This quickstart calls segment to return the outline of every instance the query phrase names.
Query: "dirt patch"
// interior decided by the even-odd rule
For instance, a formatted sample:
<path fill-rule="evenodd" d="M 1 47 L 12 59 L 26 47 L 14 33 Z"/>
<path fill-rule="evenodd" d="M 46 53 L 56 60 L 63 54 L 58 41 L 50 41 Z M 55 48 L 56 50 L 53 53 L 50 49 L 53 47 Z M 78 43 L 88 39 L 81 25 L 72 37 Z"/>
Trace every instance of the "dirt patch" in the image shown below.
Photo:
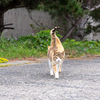
<path fill-rule="evenodd" d="M 89 55 L 88 53 L 88 55 L 80 57 L 72 57 L 74 58 L 67 57 L 64 59 L 74 60 L 78 60 L 91 59 L 96 58 L 100 58 L 100 55 Z"/>
<path fill-rule="evenodd" d="M 88 54 L 88 55 L 80 57 L 72 57 L 74 58 L 68 57 L 66 55 L 65 59 L 76 60 L 91 59 L 94 58 L 100 58 L 100 55 L 92 55 L 92 56 Z M 31 58 L 24 58 L 20 59 L 18 58 L 14 59 L 10 59 L 9 62 L 20 61 L 26 60 L 29 61 L 34 61 L 38 62 L 40 58 L 41 59 L 49 59 L 46 57 L 42 57 L 38 58 L 34 57 L 29 57 Z"/>
<path fill-rule="evenodd" d="M 31 57 L 30 58 L 26 58 L 18 59 L 20 58 L 10 59 L 9 62 L 20 61 L 26 60 L 29 61 L 35 61 L 39 58 L 35 58 Z"/>
<path fill-rule="evenodd" d="M 17 58 L 13 59 L 9 59 L 9 62 L 20 61 L 26 60 L 29 61 L 38 61 L 40 59 L 46 59 L 48 57 L 42 57 L 38 58 L 34 57 L 30 57 L 28 58 L 23 58 L 21 59 Z"/>

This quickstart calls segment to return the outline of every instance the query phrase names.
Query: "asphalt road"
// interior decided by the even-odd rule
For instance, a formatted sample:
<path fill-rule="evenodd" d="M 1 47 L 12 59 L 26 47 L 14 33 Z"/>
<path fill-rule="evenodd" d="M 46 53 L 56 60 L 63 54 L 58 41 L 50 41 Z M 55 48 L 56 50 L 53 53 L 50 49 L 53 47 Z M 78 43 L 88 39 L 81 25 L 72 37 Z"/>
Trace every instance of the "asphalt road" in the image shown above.
<path fill-rule="evenodd" d="M 63 64 L 62 71 L 60 74 L 60 78 L 59 79 L 55 79 L 54 76 L 50 76 L 49 73 L 49 69 L 47 60 L 41 63 L 38 63 L 26 65 L 17 66 L 7 67 L 0 67 L 0 100 L 100 100 L 100 58 L 93 58 L 95 59 L 76 60 L 65 60 Z"/>

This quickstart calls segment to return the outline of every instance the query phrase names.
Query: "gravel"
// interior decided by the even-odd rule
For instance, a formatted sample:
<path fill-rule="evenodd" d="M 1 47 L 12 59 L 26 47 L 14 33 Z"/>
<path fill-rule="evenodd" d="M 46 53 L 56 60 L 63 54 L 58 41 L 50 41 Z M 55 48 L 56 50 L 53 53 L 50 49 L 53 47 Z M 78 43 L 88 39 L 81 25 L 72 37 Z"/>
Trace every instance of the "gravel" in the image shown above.
<path fill-rule="evenodd" d="M 94 59 L 76 60 L 65 60 L 63 64 L 62 71 L 60 74 L 60 78 L 59 79 L 55 79 L 54 76 L 50 76 L 49 73 L 49 69 L 47 60 L 46 60 L 43 62 L 39 63 L 35 63 L 24 65 L 19 65 L 7 67 L 0 67 L 0 100 L 100 100 L 100 58 L 92 58 Z"/>

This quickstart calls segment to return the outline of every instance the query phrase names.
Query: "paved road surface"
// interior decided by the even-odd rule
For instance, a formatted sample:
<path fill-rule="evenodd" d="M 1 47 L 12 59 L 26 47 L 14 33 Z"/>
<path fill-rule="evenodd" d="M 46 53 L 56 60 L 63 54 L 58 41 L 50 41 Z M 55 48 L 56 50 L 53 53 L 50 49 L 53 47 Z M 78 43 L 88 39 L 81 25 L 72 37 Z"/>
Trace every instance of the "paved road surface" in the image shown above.
<path fill-rule="evenodd" d="M 49 70 L 47 61 L 41 63 L 37 63 L 28 65 L 15 66 L 11 67 L 1 67 L 0 70 L 0 100 L 100 100 L 100 58 L 93 58 L 95 59 L 77 60 L 65 60 L 63 64 L 62 72 L 59 79 L 55 79 L 54 76 L 50 76 L 49 74 Z"/>

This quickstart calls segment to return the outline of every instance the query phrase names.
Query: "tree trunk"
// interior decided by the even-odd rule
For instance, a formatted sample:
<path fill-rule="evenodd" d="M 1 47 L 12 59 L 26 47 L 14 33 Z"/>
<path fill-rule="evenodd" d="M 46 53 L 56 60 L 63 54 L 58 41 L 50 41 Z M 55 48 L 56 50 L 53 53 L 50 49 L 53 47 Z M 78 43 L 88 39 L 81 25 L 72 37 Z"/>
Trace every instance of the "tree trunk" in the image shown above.
<path fill-rule="evenodd" d="M 84 31 L 85 25 L 87 22 L 89 18 L 89 15 L 85 15 L 82 19 L 80 23 L 78 25 L 78 29 L 76 35 L 77 36 L 81 38 L 84 36 Z"/>
<path fill-rule="evenodd" d="M 68 34 L 65 34 L 61 40 L 61 42 L 63 42 L 67 39 L 65 38 L 68 38 L 76 27 L 80 22 L 82 19 L 82 17 L 80 18 L 79 19 L 75 24 L 75 25 L 72 26 L 67 33 Z"/>
<path fill-rule="evenodd" d="M 89 15 L 87 14 L 85 15 L 84 16 L 81 21 L 78 25 L 78 29 L 76 35 L 77 36 L 81 38 L 82 39 L 84 35 L 84 31 L 85 25 L 87 22 L 89 18 Z M 85 3 L 86 8 L 90 9 L 91 4 L 91 0 L 84 0 L 84 5 Z"/>
<path fill-rule="evenodd" d="M 2 32 L 4 29 L 4 13 L 2 12 L 0 12 L 0 38 L 2 33 Z"/>

